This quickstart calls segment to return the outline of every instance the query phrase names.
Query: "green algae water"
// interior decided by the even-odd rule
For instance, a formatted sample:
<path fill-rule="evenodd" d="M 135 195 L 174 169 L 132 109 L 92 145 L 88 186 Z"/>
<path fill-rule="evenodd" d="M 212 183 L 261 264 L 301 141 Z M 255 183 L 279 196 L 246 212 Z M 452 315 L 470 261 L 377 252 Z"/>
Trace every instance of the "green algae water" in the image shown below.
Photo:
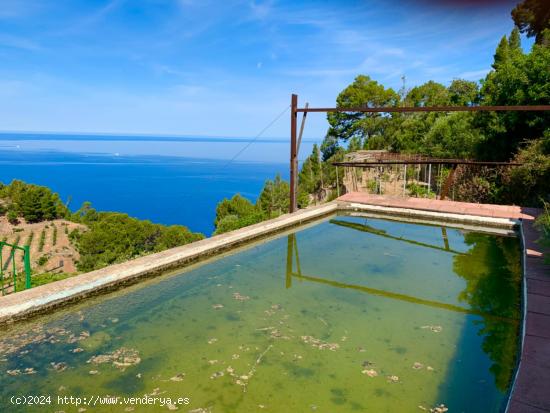
<path fill-rule="evenodd" d="M 521 278 L 520 249 L 518 238 L 456 229 L 353 216 L 336 216 L 311 226 L 175 274 L 148 281 L 110 295 L 94 299 L 0 332 L 0 412 L 127 412 L 291 412 L 500 412 L 504 409 L 515 366 L 519 342 Z M 15 405 L 11 396 L 50 395 L 43 405 Z M 80 403 L 95 401 L 96 406 L 59 404 L 62 396 L 80 397 Z M 128 397 L 158 399 L 155 404 L 130 404 Z"/>

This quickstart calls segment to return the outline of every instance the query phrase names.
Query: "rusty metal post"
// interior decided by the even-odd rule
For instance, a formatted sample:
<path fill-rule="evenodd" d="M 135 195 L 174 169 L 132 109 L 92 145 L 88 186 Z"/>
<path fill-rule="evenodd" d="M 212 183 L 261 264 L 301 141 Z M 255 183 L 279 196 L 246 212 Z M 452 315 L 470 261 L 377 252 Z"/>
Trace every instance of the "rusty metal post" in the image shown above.
<path fill-rule="evenodd" d="M 290 201 L 289 212 L 292 213 L 297 210 L 297 188 L 296 184 L 297 180 L 297 114 L 298 96 L 295 94 L 291 94 L 291 108 L 290 112 L 291 116 L 290 145 Z"/>

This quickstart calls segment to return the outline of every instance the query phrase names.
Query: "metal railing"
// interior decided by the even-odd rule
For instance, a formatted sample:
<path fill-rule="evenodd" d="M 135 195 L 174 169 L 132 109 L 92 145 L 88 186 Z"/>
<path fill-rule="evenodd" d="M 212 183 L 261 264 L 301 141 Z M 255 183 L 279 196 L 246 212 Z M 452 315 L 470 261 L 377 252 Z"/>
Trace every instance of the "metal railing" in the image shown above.
<path fill-rule="evenodd" d="M 0 288 L 2 296 L 13 292 L 17 292 L 19 289 L 28 289 L 31 288 L 31 275 L 30 252 L 30 246 L 26 245 L 24 246 L 20 246 L 16 244 L 11 244 L 5 241 L 0 241 Z M 18 276 L 15 253 L 19 250 L 23 252 L 23 258 L 24 266 L 23 270 L 25 275 L 24 284 L 24 288 L 22 288 L 21 282 L 18 285 Z M 3 260 L 3 251 L 5 246 L 11 248 L 5 264 Z M 12 270 L 11 274 L 5 274 L 4 270 L 8 268 L 10 263 L 12 264 Z"/>

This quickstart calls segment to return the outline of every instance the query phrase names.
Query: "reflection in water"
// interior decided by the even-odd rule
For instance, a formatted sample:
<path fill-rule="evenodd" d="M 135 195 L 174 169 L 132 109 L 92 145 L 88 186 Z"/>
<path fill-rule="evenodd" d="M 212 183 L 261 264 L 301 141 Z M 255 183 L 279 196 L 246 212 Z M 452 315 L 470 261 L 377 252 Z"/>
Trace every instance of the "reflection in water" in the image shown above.
<path fill-rule="evenodd" d="M 292 278 L 324 284 L 339 288 L 346 288 L 364 292 L 369 294 L 416 304 L 419 304 L 461 313 L 476 315 L 480 315 L 484 317 L 500 321 L 505 321 L 517 328 L 518 321 L 516 318 L 499 316 L 498 313 L 491 313 L 480 310 L 470 308 L 466 308 L 434 300 L 430 300 L 408 295 L 369 287 L 361 285 L 357 285 L 334 281 L 320 277 L 305 275 L 301 272 L 299 260 L 298 245 L 295 233 L 287 235 L 287 268 L 285 280 L 286 289 L 292 287 Z M 294 259 L 296 259 L 296 272 L 294 272 Z M 402 241 L 413 242 L 415 241 L 399 239 Z M 423 244 L 416 242 L 418 246 Z M 334 223 L 335 219 L 330 222 Z"/>
<path fill-rule="evenodd" d="M 394 240 L 401 241 L 411 244 L 428 248 L 449 252 L 455 254 L 463 254 L 463 253 L 450 249 L 448 241 L 446 234 L 446 229 L 443 227 L 441 228 L 442 232 L 442 236 L 445 243 L 445 247 L 443 248 L 438 246 L 417 241 L 401 237 L 393 236 L 389 234 L 384 230 L 380 230 L 366 224 L 362 224 L 354 222 L 344 221 L 345 220 L 331 219 L 330 223 L 377 235 Z"/>
<path fill-rule="evenodd" d="M 470 307 L 482 313 L 507 317 L 517 317 L 519 310 L 519 299 L 521 291 L 521 263 L 520 252 L 517 246 L 517 240 L 503 237 L 489 237 L 475 233 L 467 233 L 465 237 L 465 243 L 471 247 L 467 255 L 454 257 L 454 271 L 466 280 L 467 284 L 466 288 L 459 296 L 460 300 L 468 303 Z M 484 336 L 483 349 L 489 356 L 493 363 L 490 369 L 495 378 L 495 383 L 500 390 L 504 391 L 509 387 L 517 359 L 518 331 L 517 325 L 498 322 L 493 318 L 484 316 L 480 322 L 481 328 L 479 334 Z"/>
<path fill-rule="evenodd" d="M 374 295 L 443 309 L 456 312 L 481 316 L 479 335 L 484 336 L 482 348 L 494 364 L 489 368 L 494 376 L 496 386 L 504 393 L 509 387 L 517 359 L 520 291 L 521 287 L 521 268 L 520 251 L 514 238 L 488 236 L 480 233 L 466 233 L 464 237 L 466 244 L 471 247 L 466 254 L 450 248 L 446 228 L 440 228 L 445 248 L 401 237 L 393 236 L 382 230 L 361 223 L 332 219 L 329 223 L 422 247 L 445 251 L 454 254 L 454 271 L 468 282 L 466 288 L 459 294 L 458 300 L 468 304 L 468 308 L 432 300 L 428 300 L 404 294 L 329 280 L 321 277 L 305 275 L 301 272 L 297 240 L 295 232 L 287 236 L 286 288 L 292 287 L 292 278 L 324 284 L 339 288 L 348 288 Z M 296 271 L 294 264 L 296 259 Z"/>

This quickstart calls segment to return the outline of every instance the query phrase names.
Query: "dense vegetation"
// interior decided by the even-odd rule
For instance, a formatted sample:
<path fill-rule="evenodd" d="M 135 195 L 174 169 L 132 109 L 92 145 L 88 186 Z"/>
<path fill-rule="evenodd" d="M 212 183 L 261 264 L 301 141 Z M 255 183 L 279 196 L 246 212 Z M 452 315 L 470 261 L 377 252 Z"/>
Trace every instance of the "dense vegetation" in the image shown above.
<path fill-rule="evenodd" d="M 192 242 L 204 238 L 203 234 L 190 232 L 186 227 L 177 225 L 167 226 L 153 223 L 147 220 L 139 220 L 122 213 L 110 212 L 99 212 L 92 208 L 90 203 L 85 203 L 81 209 L 71 216 L 71 220 L 87 225 L 88 231 L 73 231 L 70 235 L 80 254 L 80 259 L 77 265 L 80 271 L 91 271 L 111 264 L 128 260 L 141 255 L 160 251 Z"/>
<path fill-rule="evenodd" d="M 1 215 L 5 213 L 12 224 L 17 225 L 22 217 L 26 222 L 33 223 L 62 218 L 85 225 L 87 229 L 82 231 L 75 231 L 69 235 L 81 256 L 77 266 L 80 271 L 91 271 L 113 263 L 120 262 L 142 255 L 186 244 L 204 238 L 203 234 L 190 232 L 186 227 L 177 225 L 167 226 L 132 218 L 125 214 L 113 212 L 99 212 L 92 208 L 90 203 L 85 203 L 76 213 L 72 213 L 61 201 L 58 195 L 48 188 L 15 180 L 8 185 L 0 184 Z M 46 240 L 46 233 L 44 229 L 40 235 L 39 252 L 43 251 Z M 57 227 L 54 227 L 52 243 L 56 242 Z M 48 259 L 41 256 L 42 265 Z M 52 277 L 45 277 L 45 281 Z"/>
<path fill-rule="evenodd" d="M 488 168 L 476 170 L 475 175 L 470 171 L 460 171 L 455 179 L 456 199 L 463 201 L 514 204 L 539 207 L 550 200 L 550 112 L 516 112 L 390 113 L 331 113 L 327 115 L 329 129 L 320 147 L 314 146 L 313 151 L 302 164 L 298 179 L 298 207 L 305 207 L 310 202 L 325 201 L 333 198 L 342 178 L 337 176 L 331 163 L 342 160 L 346 153 L 362 149 L 383 149 L 393 152 L 420 154 L 440 158 L 458 158 L 478 160 L 515 161 L 522 163 L 521 167 L 500 169 Z M 360 75 L 336 97 L 337 107 L 385 106 L 504 105 L 542 105 L 550 103 L 550 34 L 549 3 L 545 0 L 526 0 L 513 9 L 512 16 L 517 27 L 509 36 L 503 36 L 496 49 L 491 71 L 479 83 L 455 78 L 446 86 L 431 80 L 409 90 L 396 91 L 381 84 L 366 75 Z M 254 205 L 241 196 L 221 202 L 215 224 L 217 234 L 277 215 L 285 211 L 282 207 L 272 210 L 263 208 L 259 198 Z M 536 38 L 536 42 L 527 54 L 521 48 L 520 31 Z M 288 205 L 288 195 L 282 194 L 276 198 L 279 205 Z M 228 212 L 230 204 L 239 213 Z M 262 194 L 269 193 L 268 182 Z M 280 189 L 285 186 L 285 182 L 279 182 Z"/>
<path fill-rule="evenodd" d="M 266 182 L 262 191 L 255 204 L 238 194 L 229 199 L 225 199 L 218 204 L 216 210 L 215 226 L 216 228 L 215 234 L 219 234 L 260 222 L 264 220 L 274 218 L 288 211 L 289 205 L 289 188 L 288 183 L 283 180 L 278 174 L 273 181 L 269 180 Z"/>
<path fill-rule="evenodd" d="M 6 214 L 10 222 L 14 224 L 18 222 L 18 218 L 23 218 L 30 223 L 38 222 L 66 217 L 69 213 L 68 209 L 61 201 L 58 194 L 52 192 L 49 188 L 41 186 L 25 183 L 19 180 L 14 180 L 8 186 L 0 182 L 0 191 L 1 213 Z"/>

